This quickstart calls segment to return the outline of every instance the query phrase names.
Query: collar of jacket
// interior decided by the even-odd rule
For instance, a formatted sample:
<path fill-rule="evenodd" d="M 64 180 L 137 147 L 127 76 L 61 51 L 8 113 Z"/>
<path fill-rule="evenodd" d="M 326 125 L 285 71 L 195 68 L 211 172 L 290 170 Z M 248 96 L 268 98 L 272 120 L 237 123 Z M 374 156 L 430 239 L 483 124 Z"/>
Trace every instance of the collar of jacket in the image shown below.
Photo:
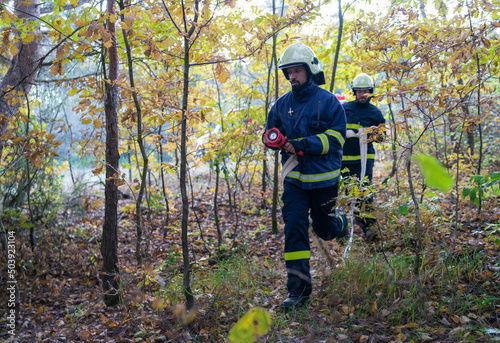
<path fill-rule="evenodd" d="M 310 96 L 317 90 L 318 86 L 311 78 L 308 83 L 304 87 L 296 91 L 291 90 L 295 98 L 298 102 L 303 102 L 307 101 Z"/>

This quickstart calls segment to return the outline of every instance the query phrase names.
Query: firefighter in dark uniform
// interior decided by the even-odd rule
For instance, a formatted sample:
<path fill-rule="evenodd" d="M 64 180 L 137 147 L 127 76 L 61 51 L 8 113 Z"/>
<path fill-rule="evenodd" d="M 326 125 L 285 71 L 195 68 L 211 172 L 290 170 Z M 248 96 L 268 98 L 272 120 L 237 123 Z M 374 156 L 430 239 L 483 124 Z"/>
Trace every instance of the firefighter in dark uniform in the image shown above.
<path fill-rule="evenodd" d="M 312 290 L 309 261 L 310 257 L 310 244 L 308 230 L 311 218 L 313 231 L 321 238 L 325 240 L 345 238 L 348 233 L 347 219 L 345 215 L 338 214 L 334 208 L 338 190 L 343 145 L 345 141 L 346 124 L 344 110 L 335 96 L 330 92 L 317 86 L 325 83 L 321 63 L 310 48 L 300 43 L 289 45 L 280 58 L 279 67 L 291 85 L 292 89 L 276 101 L 269 112 L 265 131 L 276 128 L 288 139 L 281 151 L 283 167 L 295 159 L 296 166 L 284 177 L 283 203 L 282 214 L 285 224 L 285 260 L 288 278 L 287 285 L 289 296 L 282 304 L 282 308 L 289 310 L 305 304 L 309 298 Z M 272 149 L 277 148 L 269 145 L 264 133 L 262 142 Z"/>
<path fill-rule="evenodd" d="M 374 91 L 374 83 L 372 78 L 364 72 L 355 77 L 352 83 L 352 89 L 357 99 L 343 104 L 346 115 L 347 123 L 347 137 L 343 150 L 342 169 L 346 168 L 350 171 L 343 173 L 343 177 L 352 176 L 361 177 L 363 168 L 370 184 L 372 180 L 375 155 L 374 142 L 380 143 L 383 139 L 383 135 L 379 133 L 380 129 L 380 124 L 384 124 L 385 120 L 380 110 L 374 105 L 370 103 L 371 95 Z M 367 217 L 363 218 L 357 217 L 355 221 L 360 224 L 367 242 L 371 242 L 377 236 L 377 232 L 373 226 L 377 219 Z M 373 197 L 369 197 L 359 205 L 363 212 L 370 214 L 373 213 Z M 362 161 L 361 144 L 367 144 L 366 149 L 366 161 Z M 359 134 L 357 132 L 372 128 L 372 133 L 364 134 Z"/>

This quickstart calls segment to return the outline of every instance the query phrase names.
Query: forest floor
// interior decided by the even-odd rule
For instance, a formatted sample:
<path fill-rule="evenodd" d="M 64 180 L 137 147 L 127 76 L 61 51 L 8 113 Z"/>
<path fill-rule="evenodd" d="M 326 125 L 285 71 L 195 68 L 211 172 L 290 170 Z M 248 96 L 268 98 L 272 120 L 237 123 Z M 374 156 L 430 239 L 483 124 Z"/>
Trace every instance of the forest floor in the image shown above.
<path fill-rule="evenodd" d="M 483 209 L 488 215 L 479 222 L 472 213 L 477 210 L 467 205 L 459 210 L 460 226 L 454 227 L 452 204 L 440 204 L 440 214 L 430 210 L 432 203 L 423 208 L 424 238 L 419 279 L 412 274 L 416 240 L 410 231 L 411 221 L 405 207 L 380 217 L 381 237 L 373 244 L 364 244 L 360 230 L 356 228 L 350 252 L 344 262 L 341 257 L 345 247 L 333 242 L 326 242 L 331 258 L 313 243 L 311 264 L 314 288 L 312 299 L 307 307 L 288 313 L 282 311 L 279 306 L 287 294 L 284 265 L 282 261 L 284 233 L 271 234 L 270 209 L 260 210 L 261 196 L 258 191 L 241 191 L 236 200 L 242 209 L 238 212 L 231 211 L 227 191 L 222 197 L 219 216 L 223 238 L 222 254 L 217 255 L 218 235 L 211 206 L 213 191 L 202 187 L 196 194 L 194 205 L 190 214 L 191 285 L 195 300 L 195 308 L 186 312 L 184 301 L 179 199 L 171 209 L 170 224 L 164 237 L 165 214 L 157 207 L 145 226 L 154 228 L 149 235 L 149 256 L 140 267 L 135 258 L 136 232 L 132 202 L 124 199 L 119 201 L 119 267 L 123 301 L 121 305 L 107 308 L 104 304 L 99 275 L 101 263 L 100 244 L 103 216 L 103 199 L 94 195 L 86 199 L 84 217 L 69 207 L 62 213 L 55 228 L 35 231 L 38 238 L 36 248 L 31 250 L 27 234 L 16 232 L 16 276 L 20 292 L 20 313 L 14 335 L 9 335 L 7 315 L 0 317 L 0 340 L 7 342 L 228 342 L 229 330 L 253 306 L 268 310 L 272 320 L 271 331 L 260 338 L 260 342 L 483 342 L 500 341 L 500 277 L 499 236 L 500 210 L 497 199 Z M 382 209 L 394 200 L 381 190 L 378 200 Z M 5 309 L 9 294 L 2 292 L 0 306 Z M 2 288 L 7 287 L 3 276 Z"/>

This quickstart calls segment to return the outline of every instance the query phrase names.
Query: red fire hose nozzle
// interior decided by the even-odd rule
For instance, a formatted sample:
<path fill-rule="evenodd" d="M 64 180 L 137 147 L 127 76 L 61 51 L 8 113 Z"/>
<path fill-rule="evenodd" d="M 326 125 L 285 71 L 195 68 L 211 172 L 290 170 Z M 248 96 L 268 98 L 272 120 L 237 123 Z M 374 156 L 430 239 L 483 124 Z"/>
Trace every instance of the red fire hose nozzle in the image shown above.
<path fill-rule="evenodd" d="M 278 148 L 283 148 L 287 140 L 286 139 L 281 133 L 278 129 L 274 128 L 271 129 L 265 132 L 265 137 L 267 141 L 267 145 Z"/>
<path fill-rule="evenodd" d="M 269 129 L 271 130 L 266 131 L 264 135 L 267 141 L 267 145 L 269 146 L 278 148 L 283 149 L 284 146 L 287 141 L 286 137 L 282 135 L 280 131 L 276 128 Z M 297 153 L 300 155 L 304 155 L 302 151 L 301 151 Z"/>

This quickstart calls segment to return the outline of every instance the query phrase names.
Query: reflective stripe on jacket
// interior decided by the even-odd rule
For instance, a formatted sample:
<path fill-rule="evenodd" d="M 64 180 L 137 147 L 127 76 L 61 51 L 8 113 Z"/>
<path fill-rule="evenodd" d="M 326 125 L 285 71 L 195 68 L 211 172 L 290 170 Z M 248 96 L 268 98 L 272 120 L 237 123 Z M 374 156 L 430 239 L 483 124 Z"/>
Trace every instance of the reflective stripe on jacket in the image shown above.
<path fill-rule="evenodd" d="M 361 104 L 356 100 L 343 104 L 343 106 L 345 111 L 347 123 L 347 130 L 352 130 L 357 133 L 357 130 L 361 128 L 368 128 L 372 126 L 376 126 L 386 122 L 380 110 L 374 105 L 370 103 Z M 343 152 L 342 165 L 361 163 L 359 139 L 357 138 L 348 138 L 345 143 Z M 372 143 L 369 143 L 367 149 L 367 159 L 375 159 L 375 150 Z"/>
<path fill-rule="evenodd" d="M 298 94 L 291 91 L 279 98 L 274 104 L 269 113 L 265 131 L 277 127 L 289 140 L 304 140 L 306 149 L 304 155 L 299 157 L 299 163 L 287 176 L 285 180 L 291 182 L 304 189 L 312 189 L 333 186 L 338 182 L 342 158 L 342 149 L 345 142 L 346 132 L 346 122 L 344 110 L 336 97 L 330 92 L 317 86 L 314 82 Z M 282 150 L 282 165 L 290 156 Z"/>

